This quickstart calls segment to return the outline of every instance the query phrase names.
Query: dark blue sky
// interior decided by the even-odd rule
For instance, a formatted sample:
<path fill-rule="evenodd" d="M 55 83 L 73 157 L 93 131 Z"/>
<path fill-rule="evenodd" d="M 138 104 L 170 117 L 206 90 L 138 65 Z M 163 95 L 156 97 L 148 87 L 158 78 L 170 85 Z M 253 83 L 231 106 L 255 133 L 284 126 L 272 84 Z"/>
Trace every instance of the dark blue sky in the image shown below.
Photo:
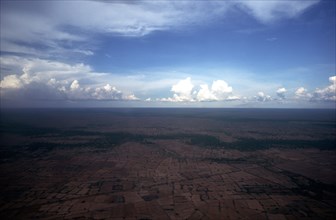
<path fill-rule="evenodd" d="M 332 49 L 336 46 L 334 41 L 335 33 L 335 9 L 325 2 L 322 2 L 296 19 L 281 21 L 278 23 L 266 26 L 240 12 L 206 26 L 188 27 L 186 31 L 158 31 L 139 38 L 104 35 L 98 39 L 102 45 L 97 52 L 97 56 L 90 57 L 88 61 L 91 65 L 97 66 L 97 70 L 102 71 L 120 70 L 127 71 L 131 68 L 138 69 L 166 66 L 184 66 L 207 65 L 220 65 L 243 66 L 251 70 L 272 71 L 276 69 L 284 69 L 299 66 L 308 66 L 312 63 L 333 63 L 336 55 Z M 242 20 L 235 20 L 234 16 L 242 16 Z M 324 13 L 320 13 L 321 9 Z"/>

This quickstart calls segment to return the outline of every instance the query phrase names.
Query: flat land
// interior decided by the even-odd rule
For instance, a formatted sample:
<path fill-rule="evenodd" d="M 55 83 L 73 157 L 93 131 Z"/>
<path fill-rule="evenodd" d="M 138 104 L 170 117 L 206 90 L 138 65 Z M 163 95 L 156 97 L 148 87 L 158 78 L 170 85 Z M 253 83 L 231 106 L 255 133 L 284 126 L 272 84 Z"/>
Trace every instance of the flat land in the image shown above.
<path fill-rule="evenodd" d="M 20 109 L 1 110 L 0 185 L 0 219 L 7 219 L 195 219 L 336 219 L 336 116 L 334 110 L 240 109 Z"/>

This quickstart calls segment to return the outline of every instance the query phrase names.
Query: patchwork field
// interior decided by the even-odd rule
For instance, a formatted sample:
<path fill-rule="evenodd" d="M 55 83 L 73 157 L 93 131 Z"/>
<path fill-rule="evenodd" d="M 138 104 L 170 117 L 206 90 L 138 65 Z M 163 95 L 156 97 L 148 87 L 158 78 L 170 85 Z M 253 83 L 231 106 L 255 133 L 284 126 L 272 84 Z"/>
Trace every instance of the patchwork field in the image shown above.
<path fill-rule="evenodd" d="M 336 219 L 336 214 L 336 118 L 334 110 L 225 109 L 55 109 L 15 110 L 1 111 L 0 186 L 0 219 L 183 219 Z"/>

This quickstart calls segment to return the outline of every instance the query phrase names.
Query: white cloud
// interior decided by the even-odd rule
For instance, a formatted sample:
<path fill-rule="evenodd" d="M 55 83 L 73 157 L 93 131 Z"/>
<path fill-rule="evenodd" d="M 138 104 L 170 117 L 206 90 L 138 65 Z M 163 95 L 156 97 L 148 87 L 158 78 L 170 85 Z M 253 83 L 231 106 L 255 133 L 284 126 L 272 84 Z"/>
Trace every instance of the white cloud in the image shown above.
<path fill-rule="evenodd" d="M 197 100 L 200 101 L 214 101 L 218 100 L 216 96 L 214 95 L 212 91 L 210 91 L 207 84 L 203 84 L 199 86 L 201 87 L 197 94 Z"/>
<path fill-rule="evenodd" d="M 300 87 L 295 91 L 295 95 L 299 97 L 304 96 L 307 91 L 304 87 Z"/>
<path fill-rule="evenodd" d="M 277 0 L 257 1 L 253 1 L 243 0 L 238 2 L 239 6 L 245 11 L 250 14 L 254 17 L 259 21 L 267 24 L 272 23 L 281 19 L 287 19 L 295 17 L 299 15 L 307 9 L 313 5 L 319 2 L 319 0 L 307 0 L 303 1 L 293 0 L 289 1 L 283 0 Z"/>
<path fill-rule="evenodd" d="M 304 87 L 300 87 L 296 89 L 295 94 L 295 98 L 299 100 L 308 100 L 314 102 L 318 102 L 322 101 L 325 102 L 336 101 L 336 76 L 330 76 L 329 79 L 330 85 L 327 86 L 323 88 L 316 88 L 315 91 L 311 92 L 311 93 L 306 89 Z"/>
<path fill-rule="evenodd" d="M 320 89 L 318 88 L 314 91 L 312 99 L 314 101 L 336 101 L 336 76 L 332 76 L 330 77 L 329 78 L 329 82 L 332 83 L 328 86 L 324 88 Z"/>
<path fill-rule="evenodd" d="M 131 101 L 140 100 L 140 99 L 133 94 L 129 94 L 131 95 L 127 95 L 123 96 L 123 100 L 131 100 L 129 101 L 133 100 Z"/>
<path fill-rule="evenodd" d="M 265 102 L 272 101 L 272 100 L 271 96 L 264 94 L 264 92 L 259 92 L 258 91 L 257 96 L 254 97 L 254 99 L 260 102 Z"/>
<path fill-rule="evenodd" d="M 22 83 L 20 79 L 20 78 L 15 75 L 7 75 L 9 76 L 5 76 L 3 80 L 1 80 L 0 84 L 0 88 L 9 89 L 7 88 L 12 89 L 16 89 L 22 87 Z"/>
<path fill-rule="evenodd" d="M 169 97 L 167 98 L 157 98 L 156 101 L 167 102 L 177 102 L 179 101 L 174 98 Z"/>
<path fill-rule="evenodd" d="M 96 76 L 98 74 L 94 74 L 90 66 L 80 63 L 74 64 L 72 65 L 57 61 L 35 58 L 26 58 L 15 56 L 2 56 L 0 59 L 0 66 L 5 67 L 11 72 L 23 72 L 20 78 L 28 84 L 28 80 L 39 81 L 46 81 L 52 78 L 65 79 L 69 80 L 73 80 L 78 77 Z"/>
<path fill-rule="evenodd" d="M 123 96 L 122 92 L 117 89 L 116 87 L 111 87 L 108 83 L 107 85 L 90 90 L 88 90 L 88 91 L 90 98 L 100 100 L 121 100 Z"/>
<path fill-rule="evenodd" d="M 75 90 L 79 89 L 79 85 L 78 80 L 75 80 L 71 83 L 70 88 L 71 90 Z"/>
<path fill-rule="evenodd" d="M 303 87 L 299 87 L 295 92 L 295 98 L 300 99 L 308 99 L 312 98 L 312 96 L 308 91 L 308 90 Z"/>
<path fill-rule="evenodd" d="M 233 96 L 229 96 L 225 99 L 229 101 L 234 101 L 242 99 L 238 96 L 232 95 Z"/>
<path fill-rule="evenodd" d="M 228 85 L 225 81 L 221 80 L 216 80 L 212 82 L 211 90 L 207 84 L 201 84 L 199 90 L 193 90 L 194 86 L 192 82 L 190 77 L 187 77 L 186 79 L 178 81 L 179 82 L 173 85 L 171 91 L 174 91 L 173 97 L 157 99 L 160 101 L 175 102 L 183 102 L 206 101 L 215 101 L 232 100 L 236 100 L 240 97 L 232 95 L 232 87 Z"/>
<path fill-rule="evenodd" d="M 232 87 L 229 86 L 225 81 L 221 80 L 215 80 L 212 85 L 211 89 L 212 91 L 218 99 L 225 99 L 225 98 L 227 94 L 232 92 Z"/>
<path fill-rule="evenodd" d="M 13 66 L 22 68 L 21 73 L 7 75 L 0 81 L 1 93 L 1 98 L 14 99 L 39 99 L 52 100 L 56 99 L 89 100 L 139 100 L 132 92 L 123 92 L 117 89 L 116 87 L 109 84 L 102 85 L 102 82 L 108 80 L 107 74 L 93 72 L 90 66 L 82 64 L 75 64 L 71 65 L 59 62 L 39 59 L 30 59 L 15 57 L 1 57 L 0 64 L 9 69 Z M 82 84 L 79 83 L 81 80 Z"/>
<path fill-rule="evenodd" d="M 191 79 L 192 78 L 188 77 L 185 79 L 180 81 L 172 86 L 171 91 L 174 92 L 174 100 L 179 102 L 188 101 L 193 101 L 192 94 L 192 90 L 194 86 L 191 81 Z"/>
<path fill-rule="evenodd" d="M 199 86 L 202 88 L 198 91 L 197 96 L 197 100 L 200 101 L 210 101 L 229 100 L 238 99 L 238 97 L 234 96 L 229 96 L 232 92 L 232 87 L 229 86 L 225 81 L 221 80 L 217 80 L 213 81 L 210 91 L 209 88 L 207 84 L 203 84 Z"/>
<path fill-rule="evenodd" d="M 70 89 L 70 91 L 65 91 L 68 98 L 72 100 L 138 100 L 138 98 L 133 94 L 125 94 L 114 86 L 107 84 L 103 86 L 89 87 L 89 86 L 84 88 L 80 87 L 77 80 L 76 80 L 71 84 Z M 75 85 L 75 89 L 72 89 L 72 85 Z"/>
<path fill-rule="evenodd" d="M 277 95 L 280 99 L 285 99 L 285 93 L 288 91 L 283 87 L 281 88 L 280 88 L 276 91 Z"/>

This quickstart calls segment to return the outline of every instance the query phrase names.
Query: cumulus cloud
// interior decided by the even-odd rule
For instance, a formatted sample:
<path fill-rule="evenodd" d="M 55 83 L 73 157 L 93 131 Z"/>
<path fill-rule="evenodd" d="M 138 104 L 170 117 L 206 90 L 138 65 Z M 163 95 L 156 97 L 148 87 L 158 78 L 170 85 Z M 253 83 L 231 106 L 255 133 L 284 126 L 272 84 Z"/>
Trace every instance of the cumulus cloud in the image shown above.
<path fill-rule="evenodd" d="M 88 86 L 89 87 L 81 87 L 78 81 L 79 80 L 75 80 L 71 83 L 70 87 L 70 91 L 65 90 L 66 93 L 69 99 L 76 100 L 122 100 L 124 97 L 121 91 L 120 91 L 114 86 L 109 85 L 111 84 L 107 84 L 104 86 L 99 86 L 92 88 Z"/>
<path fill-rule="evenodd" d="M 94 98 L 99 100 L 106 99 L 112 99 L 110 100 L 116 99 L 116 100 L 124 98 L 123 97 L 122 92 L 117 89 L 117 88 L 113 86 L 113 87 L 108 84 L 104 85 L 106 86 L 96 88 L 92 91 L 95 91 L 92 93 L 88 93 Z"/>
<path fill-rule="evenodd" d="M 77 64 L 71 65 L 59 62 L 37 59 L 29 59 L 14 57 L 2 57 L 0 62 L 10 69 L 12 65 L 20 66 L 22 68 L 21 73 L 11 74 L 5 75 L 0 82 L 1 94 L 1 98 L 10 99 L 27 99 L 25 100 L 34 99 L 53 100 L 57 99 L 68 100 L 66 99 L 77 100 L 139 100 L 132 92 L 124 93 L 108 83 L 103 86 L 100 81 L 91 80 L 105 74 L 93 72 L 89 66 L 82 64 Z M 81 81 L 86 82 L 81 86 Z"/>
<path fill-rule="evenodd" d="M 124 95 L 123 98 L 124 100 L 137 101 L 141 99 L 137 97 L 133 94 L 128 94 L 130 95 Z"/>
<path fill-rule="evenodd" d="M 78 80 L 75 80 L 70 83 L 58 81 L 54 79 L 49 80 L 48 82 L 39 81 L 31 81 L 25 84 L 21 81 L 18 81 L 19 83 L 13 86 L 12 78 L 20 79 L 14 75 L 9 75 L 4 78 L 1 82 L 1 94 L 2 98 L 13 99 L 21 99 L 32 100 L 36 99 L 51 100 L 59 99 L 68 100 L 139 100 L 134 94 L 125 94 L 119 90 L 114 86 L 113 87 L 108 84 L 104 86 L 86 87 L 81 87 Z"/>
<path fill-rule="evenodd" d="M 201 89 L 198 91 L 197 96 L 197 100 L 200 101 L 209 101 L 230 100 L 236 99 L 239 97 L 229 96 L 232 92 L 232 87 L 228 85 L 225 81 L 221 80 L 214 80 L 212 84 L 211 89 L 210 90 L 207 84 L 205 84 L 201 85 Z"/>
<path fill-rule="evenodd" d="M 330 77 L 329 78 L 329 82 L 331 82 L 334 86 L 336 83 L 336 76 L 332 76 Z"/>
<path fill-rule="evenodd" d="M 295 94 L 295 98 L 300 99 L 308 99 L 312 98 L 312 96 L 308 91 L 308 90 L 303 87 L 300 87 L 296 89 Z"/>
<path fill-rule="evenodd" d="M 311 92 L 309 92 L 306 88 L 302 87 L 297 88 L 295 92 L 295 98 L 299 100 L 308 100 L 314 102 L 325 102 L 336 101 L 336 76 L 330 76 L 329 79 L 330 84 L 327 86 L 323 88 L 316 88 L 315 91 Z"/>
<path fill-rule="evenodd" d="M 240 97 L 235 95 L 231 95 L 227 97 L 226 100 L 230 101 L 234 101 L 239 100 L 242 98 Z"/>
<path fill-rule="evenodd" d="M 80 87 L 79 86 L 78 80 L 75 80 L 71 83 L 70 88 L 72 90 L 76 90 Z"/>
<path fill-rule="evenodd" d="M 29 80 L 38 81 L 46 81 L 56 77 L 63 80 L 73 80 L 79 77 L 96 76 L 91 67 L 82 63 L 77 63 L 72 65 L 62 62 L 44 59 L 34 58 L 27 58 L 15 56 L 2 56 L 0 59 L 0 65 L 6 68 L 8 73 L 14 72 L 15 73 L 23 73 L 19 79 L 28 84 Z M 1 74 L 7 74 L 6 72 Z"/>
<path fill-rule="evenodd" d="M 318 88 L 314 91 L 312 99 L 314 101 L 336 101 L 336 76 L 332 76 L 330 77 L 329 78 L 329 82 L 332 83 L 328 86 L 324 88 L 320 89 Z"/>
<path fill-rule="evenodd" d="M 281 99 L 285 99 L 285 93 L 288 91 L 283 87 L 281 88 L 279 88 L 276 92 L 277 96 Z"/>
<path fill-rule="evenodd" d="M 228 85 L 225 81 L 221 80 L 217 80 L 213 81 L 211 88 L 209 88 L 208 84 L 201 84 L 199 90 L 193 90 L 194 86 L 192 82 L 190 77 L 187 77 L 186 79 L 178 81 L 177 83 L 173 85 L 171 91 L 174 91 L 173 97 L 159 99 L 160 101 L 177 102 L 183 102 L 206 101 L 215 101 L 232 100 L 236 100 L 240 97 L 232 95 L 232 87 Z"/>
<path fill-rule="evenodd" d="M 184 101 L 193 101 L 192 94 L 192 90 L 194 86 L 191 81 L 191 78 L 189 77 L 185 78 L 187 79 L 181 80 L 179 82 L 172 86 L 171 91 L 174 92 L 174 100 L 179 102 Z"/>
<path fill-rule="evenodd" d="M 37 81 L 22 79 L 24 75 L 19 76 L 12 74 L 14 75 L 9 75 L 4 77 L 0 82 L 0 86 L 1 90 L 0 91 L 1 99 L 22 100 L 57 100 L 65 98 L 62 89 L 57 89 L 50 83 L 42 83 Z"/>
<path fill-rule="evenodd" d="M 14 89 L 22 87 L 22 83 L 19 77 L 15 75 L 7 75 L 9 76 L 5 76 L 3 80 L 1 80 L 0 85 L 1 88 L 8 89 L 12 89 L 10 88 Z"/>
<path fill-rule="evenodd" d="M 224 96 L 225 94 L 233 92 L 232 91 L 232 87 L 231 87 L 227 84 L 228 83 L 222 80 L 215 80 L 212 85 L 211 89 L 214 94 L 218 97 L 220 98 Z"/>
<path fill-rule="evenodd" d="M 267 95 L 263 92 L 259 92 L 258 91 L 257 96 L 254 97 L 254 99 L 260 102 L 265 102 L 272 101 L 272 100 L 271 96 Z"/>
<path fill-rule="evenodd" d="M 299 87 L 295 92 L 295 95 L 298 97 L 304 96 L 306 94 L 307 90 L 303 87 Z"/>
<path fill-rule="evenodd" d="M 217 98 L 209 88 L 207 84 L 203 84 L 199 86 L 201 87 L 197 94 L 197 100 L 202 101 L 213 101 L 217 100 Z"/>

